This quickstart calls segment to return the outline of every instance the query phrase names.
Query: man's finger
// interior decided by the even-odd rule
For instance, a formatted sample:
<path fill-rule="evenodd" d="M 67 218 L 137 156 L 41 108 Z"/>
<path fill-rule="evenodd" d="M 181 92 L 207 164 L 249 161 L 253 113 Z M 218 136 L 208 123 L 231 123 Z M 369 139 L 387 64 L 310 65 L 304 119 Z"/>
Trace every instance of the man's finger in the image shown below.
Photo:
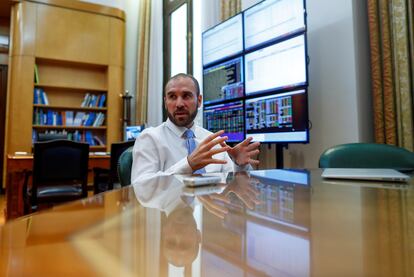
<path fill-rule="evenodd" d="M 253 139 L 252 137 L 249 137 L 247 138 L 243 141 L 240 143 L 239 144 L 239 145 L 244 146 L 248 146 Z"/>
<path fill-rule="evenodd" d="M 210 157 L 222 152 L 225 152 L 231 149 L 230 148 L 229 146 L 224 146 L 226 147 L 214 148 L 212 149 L 207 152 L 208 156 L 210 156 Z"/>
<path fill-rule="evenodd" d="M 209 150 L 215 146 L 215 145 L 220 144 L 228 139 L 228 137 L 226 136 L 222 137 L 216 138 L 215 139 L 211 141 L 206 144 L 205 143 L 205 148 Z"/>
<path fill-rule="evenodd" d="M 254 165 L 258 165 L 260 162 L 258 160 L 250 159 L 249 160 L 249 164 Z"/>
<path fill-rule="evenodd" d="M 247 150 L 250 151 L 254 149 L 256 149 L 260 146 L 260 142 L 255 142 L 253 143 L 252 143 L 247 146 Z"/>
<path fill-rule="evenodd" d="M 217 159 L 207 159 L 203 161 L 207 164 L 206 165 L 214 163 L 212 164 L 226 164 L 227 162 L 228 161 Z"/>
<path fill-rule="evenodd" d="M 206 144 L 211 141 L 218 137 L 224 133 L 224 130 L 221 130 L 217 132 L 210 135 L 204 139 L 201 143 L 205 143 Z"/>
<path fill-rule="evenodd" d="M 257 150 L 250 151 L 248 152 L 249 158 L 251 156 L 255 156 L 259 154 L 260 152 L 260 150 L 256 149 Z"/>

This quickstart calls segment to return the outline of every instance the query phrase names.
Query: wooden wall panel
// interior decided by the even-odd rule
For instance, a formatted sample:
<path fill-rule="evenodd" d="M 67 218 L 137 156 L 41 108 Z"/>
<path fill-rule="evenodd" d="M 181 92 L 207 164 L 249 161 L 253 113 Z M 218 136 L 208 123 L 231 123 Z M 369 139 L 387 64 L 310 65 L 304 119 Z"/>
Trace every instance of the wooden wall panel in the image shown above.
<path fill-rule="evenodd" d="M 108 152 L 110 149 L 110 143 L 122 141 L 122 99 L 120 95 L 122 93 L 124 78 L 123 80 L 124 73 L 124 69 L 120 67 L 112 66 L 108 66 L 108 95 L 107 108 L 108 106 L 107 123 L 108 129 L 107 138 Z"/>
<path fill-rule="evenodd" d="M 11 22 L 10 47 L 10 55 L 29 55 L 33 56 L 35 51 L 36 27 L 36 5 L 32 3 L 28 2 L 24 2 L 13 5 L 11 16 Z"/>
<path fill-rule="evenodd" d="M 118 19 L 112 18 L 110 20 L 110 37 L 109 42 L 110 40 L 109 57 L 109 65 L 120 66 L 124 66 L 125 33 L 125 27 L 124 22 Z"/>
<path fill-rule="evenodd" d="M 42 5 L 38 5 L 37 15 L 36 56 L 45 58 L 54 59 L 75 61 L 98 64 L 108 64 L 109 50 L 109 18 L 105 16 L 50 6 Z"/>
<path fill-rule="evenodd" d="M 40 85 L 56 86 L 61 87 L 71 87 L 86 88 L 100 90 L 107 90 L 106 70 L 105 66 L 96 67 L 66 63 L 56 63 L 51 61 L 37 60 L 39 75 Z"/>
<path fill-rule="evenodd" d="M 10 58 L 8 97 L 8 109 L 6 117 L 6 139 L 7 149 L 4 153 L 13 153 L 16 151 L 22 151 L 31 152 L 32 142 L 32 128 L 33 94 L 33 81 L 34 75 L 32 70 L 27 70 L 27 68 L 34 68 L 35 57 L 25 56 L 15 56 Z"/>

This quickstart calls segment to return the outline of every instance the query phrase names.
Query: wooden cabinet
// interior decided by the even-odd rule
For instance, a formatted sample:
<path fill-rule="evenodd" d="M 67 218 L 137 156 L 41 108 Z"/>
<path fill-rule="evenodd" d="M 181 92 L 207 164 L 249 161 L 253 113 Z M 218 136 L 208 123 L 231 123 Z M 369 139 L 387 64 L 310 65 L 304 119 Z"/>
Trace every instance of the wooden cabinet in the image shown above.
<path fill-rule="evenodd" d="M 31 152 L 33 143 L 37 138 L 39 133 L 51 132 L 64 132 L 68 134 L 80 134 L 80 140 L 86 140 L 86 134 L 102 142 L 92 146 L 91 151 L 109 151 L 111 143 L 120 141 L 122 137 L 122 99 L 119 94 L 123 93 L 125 14 L 117 9 L 79 1 L 65 0 L 20 0 L 13 3 L 11 21 L 6 128 L 4 162 L 7 155 L 18 151 Z M 101 124 L 81 124 L 77 126 L 67 123 L 66 115 L 72 112 L 75 117 L 77 113 L 92 114 L 102 114 L 104 118 Z M 103 105 L 81 106 L 87 93 L 106 98 Z M 65 120 L 46 122 L 38 119 L 40 113 L 48 113 L 55 117 L 65 115 Z M 43 104 L 35 99 L 35 90 L 45 90 L 48 100 L 48 105 Z M 35 83 L 34 76 L 36 66 L 38 71 L 39 82 Z"/>

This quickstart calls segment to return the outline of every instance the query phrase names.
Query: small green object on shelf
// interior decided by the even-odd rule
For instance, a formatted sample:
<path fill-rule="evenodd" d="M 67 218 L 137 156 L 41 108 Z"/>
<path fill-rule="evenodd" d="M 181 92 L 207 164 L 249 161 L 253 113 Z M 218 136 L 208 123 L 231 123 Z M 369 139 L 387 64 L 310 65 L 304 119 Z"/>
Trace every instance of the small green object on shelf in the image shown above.
<path fill-rule="evenodd" d="M 37 86 L 39 83 L 39 75 L 38 68 L 37 64 L 35 64 L 34 69 L 34 82 Z"/>

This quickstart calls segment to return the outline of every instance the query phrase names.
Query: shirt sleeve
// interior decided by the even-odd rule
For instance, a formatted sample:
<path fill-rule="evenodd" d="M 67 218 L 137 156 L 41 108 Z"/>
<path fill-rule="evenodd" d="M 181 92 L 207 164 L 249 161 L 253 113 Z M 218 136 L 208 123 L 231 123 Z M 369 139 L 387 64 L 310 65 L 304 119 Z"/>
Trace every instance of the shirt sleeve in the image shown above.
<path fill-rule="evenodd" d="M 131 175 L 131 183 L 133 184 L 138 183 L 140 179 L 145 178 L 151 178 L 156 176 L 178 174 L 185 174 L 193 172 L 189 165 L 186 157 L 180 160 L 170 167 L 166 169 L 163 169 L 162 164 L 162 157 L 166 153 L 162 153 L 162 149 L 159 149 L 157 142 L 151 134 L 147 132 L 143 132 L 136 140 L 133 150 L 133 159 Z"/>

